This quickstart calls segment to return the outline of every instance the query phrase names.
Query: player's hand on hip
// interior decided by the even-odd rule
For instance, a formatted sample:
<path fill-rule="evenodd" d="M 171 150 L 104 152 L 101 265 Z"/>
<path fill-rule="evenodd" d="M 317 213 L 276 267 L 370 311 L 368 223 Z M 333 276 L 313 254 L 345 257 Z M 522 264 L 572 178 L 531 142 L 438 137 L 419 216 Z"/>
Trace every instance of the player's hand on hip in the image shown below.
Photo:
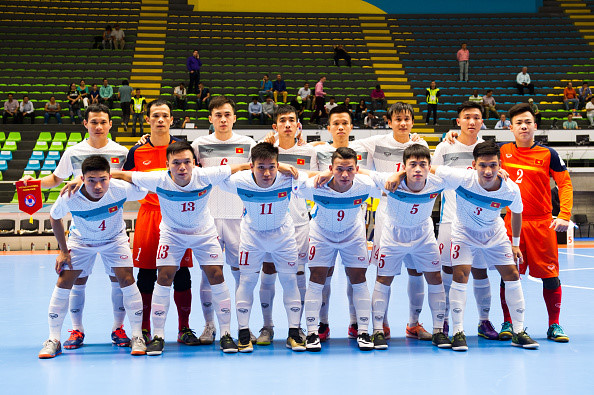
<path fill-rule="evenodd" d="M 150 136 L 150 134 L 146 134 L 142 136 L 141 136 L 139 140 L 135 145 L 140 145 L 145 144 Z"/>
<path fill-rule="evenodd" d="M 60 251 L 56 259 L 55 269 L 57 274 L 61 273 L 65 265 L 71 270 L 73 270 L 73 265 L 72 267 L 70 252 L 66 252 Z"/>
<path fill-rule="evenodd" d="M 514 262 L 518 265 L 520 265 L 521 264 L 523 260 L 523 256 L 520 250 L 520 247 L 512 246 L 512 250 Z"/>
<path fill-rule="evenodd" d="M 451 130 L 447 132 L 443 140 L 449 143 L 450 144 L 454 144 L 455 141 L 459 134 L 457 131 L 453 131 Z"/>
<path fill-rule="evenodd" d="M 327 170 L 327 171 L 322 172 L 315 177 L 314 182 L 314 188 L 318 188 L 326 184 L 331 180 L 332 176 L 333 176 L 331 171 Z"/>
<path fill-rule="evenodd" d="M 297 169 L 294 166 L 283 163 L 279 163 L 278 171 L 282 174 L 289 176 L 291 176 L 295 179 L 297 179 L 299 174 Z"/>
<path fill-rule="evenodd" d="M 559 218 L 557 218 L 552 221 L 550 228 L 552 228 L 557 232 L 566 232 L 569 226 L 569 221 L 564 220 Z"/>
<path fill-rule="evenodd" d="M 406 173 L 403 169 L 402 171 L 393 173 L 387 180 L 385 185 L 385 189 L 391 192 L 394 192 L 398 187 L 398 186 L 402 181 L 406 175 Z"/>
<path fill-rule="evenodd" d="M 509 177 L 509 173 L 505 170 L 501 168 L 500 168 L 498 172 L 498 176 L 502 178 L 506 182 Z"/>
<path fill-rule="evenodd" d="M 65 185 L 60 192 L 60 196 L 62 196 L 67 192 L 69 197 L 73 194 L 77 192 L 79 190 L 83 183 L 82 181 L 82 177 L 79 176 Z"/>

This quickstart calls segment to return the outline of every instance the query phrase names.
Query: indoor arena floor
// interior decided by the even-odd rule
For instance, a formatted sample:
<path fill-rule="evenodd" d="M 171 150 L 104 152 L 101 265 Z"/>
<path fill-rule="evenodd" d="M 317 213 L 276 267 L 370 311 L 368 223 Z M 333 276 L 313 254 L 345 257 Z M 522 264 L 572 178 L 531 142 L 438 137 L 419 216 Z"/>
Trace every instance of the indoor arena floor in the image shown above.
<path fill-rule="evenodd" d="M 463 353 L 437 349 L 428 342 L 406 339 L 404 333 L 408 313 L 405 275 L 395 278 L 389 310 L 392 337 L 389 350 L 366 352 L 358 351 L 355 340 L 349 340 L 346 335 L 349 320 L 346 300 L 344 270 L 337 270 L 333 282 L 330 310 L 331 338 L 320 353 L 296 353 L 285 348 L 287 327 L 280 286 L 278 282 L 274 310 L 276 338 L 272 346 L 258 347 L 250 354 L 223 354 L 218 348 L 218 342 L 211 346 L 188 347 L 176 343 L 177 315 L 172 302 L 166 329 L 166 346 L 162 357 L 131 357 L 128 349 L 117 348 L 110 343 L 112 320 L 109 282 L 101 264 L 97 264 L 88 284 L 84 317 L 85 346 L 77 350 L 64 350 L 63 354 L 51 360 L 39 360 L 37 354 L 47 336 L 47 307 L 56 278 L 53 268 L 55 255 L 44 253 L 0 253 L 0 278 L 4 279 L 0 291 L 1 320 L 0 331 L 0 394 L 151 394 L 186 393 L 217 394 L 226 393 L 259 394 L 328 393 L 478 394 L 592 394 L 594 351 L 594 336 L 589 332 L 594 326 L 594 248 L 562 249 L 560 250 L 561 278 L 564 289 L 561 323 L 571 340 L 565 345 L 546 340 L 547 318 L 540 282 L 527 276 L 522 280 L 526 299 L 526 324 L 528 333 L 540 343 L 540 350 L 525 350 L 512 347 L 509 342 L 489 341 L 476 336 L 477 311 L 471 288 L 467 298 L 466 329 L 470 351 Z M 199 334 L 204 324 L 198 298 L 199 274 L 194 267 L 194 307 L 190 322 Z M 491 319 L 498 329 L 502 319 L 498 293 L 499 274 L 490 272 L 493 297 Z M 256 335 L 263 321 L 257 309 L 252 315 L 251 328 Z M 431 317 L 426 300 L 421 320 L 430 331 Z M 70 319 L 66 318 L 61 340 L 67 339 Z M 374 273 L 372 268 L 367 276 L 371 292 Z M 236 319 L 233 314 L 232 334 L 237 335 Z"/>

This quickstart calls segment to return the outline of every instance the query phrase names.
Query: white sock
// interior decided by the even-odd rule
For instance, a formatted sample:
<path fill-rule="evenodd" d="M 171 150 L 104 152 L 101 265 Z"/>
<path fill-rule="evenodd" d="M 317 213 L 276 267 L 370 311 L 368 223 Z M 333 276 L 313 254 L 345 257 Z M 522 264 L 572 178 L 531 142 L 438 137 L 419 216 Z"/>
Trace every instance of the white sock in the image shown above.
<path fill-rule="evenodd" d="M 306 287 L 306 278 L 305 273 L 301 274 L 297 274 L 297 282 L 302 306 L 303 306 L 305 301 Z"/>
<path fill-rule="evenodd" d="M 111 297 L 113 309 L 114 323 L 113 322 L 112 332 L 119 328 L 123 326 L 126 314 L 126 310 L 124 304 L 122 291 L 118 282 L 113 282 L 112 280 L 111 285 L 112 288 L 111 293 Z"/>
<path fill-rule="evenodd" d="M 442 332 L 443 328 L 445 313 L 445 293 L 443 284 L 431 285 L 433 284 L 428 284 L 428 301 L 430 309 L 432 314 L 433 326 L 433 333 Z"/>
<path fill-rule="evenodd" d="M 121 291 L 126 313 L 131 326 L 132 336 L 142 337 L 143 304 L 141 295 L 136 283 L 134 283 L 121 289 Z"/>
<path fill-rule="evenodd" d="M 70 293 L 69 302 L 69 307 L 72 324 L 73 329 L 84 333 L 84 328 L 82 322 L 82 317 L 85 301 L 85 292 L 86 284 L 80 285 L 75 284 L 72 288 Z"/>
<path fill-rule="evenodd" d="M 253 293 L 258 281 L 259 274 L 258 272 L 250 273 L 243 272 L 240 277 L 239 285 L 236 292 L 236 308 L 238 323 L 238 329 L 249 329 L 249 320 L 252 308 L 253 300 Z"/>
<path fill-rule="evenodd" d="M 388 317 L 389 305 L 391 296 L 391 292 L 388 292 L 387 296 L 385 313 L 384 316 L 383 326 L 389 327 Z"/>
<path fill-rule="evenodd" d="M 288 273 L 279 273 L 278 276 L 280 282 L 283 288 L 283 302 L 287 313 L 289 329 L 294 328 L 300 328 L 301 306 L 301 302 L 297 283 L 296 274 Z"/>
<path fill-rule="evenodd" d="M 352 284 L 353 290 L 353 302 L 356 310 L 357 318 L 358 329 L 358 333 L 364 333 L 368 332 L 368 328 L 369 324 L 371 309 L 371 302 L 368 287 L 367 289 L 367 284 L 368 283 L 364 282 L 359 284 Z"/>
<path fill-rule="evenodd" d="M 347 285 L 346 290 L 349 307 L 350 325 L 357 323 L 357 316 L 353 301 L 353 292 L 352 285 L 347 275 L 347 281 L 346 279 Z"/>
<path fill-rule="evenodd" d="M 212 303 L 213 301 L 211 286 L 205 272 L 202 269 L 202 273 L 200 285 L 200 298 L 202 309 L 203 314 L 206 324 L 210 324 L 214 323 L 214 312 Z"/>
<path fill-rule="evenodd" d="M 273 327 L 274 325 L 272 316 L 273 310 L 273 302 L 275 294 L 275 285 L 277 274 L 267 274 L 262 271 L 260 278 L 261 278 L 260 288 L 259 295 L 263 318 L 263 325 L 266 327 Z"/>
<path fill-rule="evenodd" d="M 407 291 L 409 299 L 409 324 L 414 324 L 418 323 L 419 317 L 422 310 L 424 298 L 424 280 L 423 276 L 414 276 L 408 275 L 408 284 Z"/>
<path fill-rule="evenodd" d="M 505 285 L 505 297 L 512 320 L 512 324 L 514 333 L 521 333 L 524 329 L 524 323 L 525 301 L 520 280 L 514 281 L 504 281 Z"/>
<path fill-rule="evenodd" d="M 240 271 L 238 270 L 231 270 L 231 272 L 234 278 L 235 282 L 235 291 L 236 293 L 239 287 L 240 277 Z"/>
<path fill-rule="evenodd" d="M 308 285 L 307 290 L 305 297 L 305 302 L 304 306 L 306 319 L 306 322 L 308 334 L 317 333 L 319 324 L 319 320 L 320 310 L 322 303 L 322 296 L 324 285 L 320 284 L 310 281 Z"/>
<path fill-rule="evenodd" d="M 215 285 L 211 285 L 212 293 L 212 297 L 216 310 L 217 317 L 219 324 L 219 332 L 221 336 L 226 334 L 230 334 L 231 307 L 231 303 L 229 290 L 225 282 Z"/>
<path fill-rule="evenodd" d="M 489 315 L 491 303 L 491 292 L 490 283 L 488 278 L 484 279 L 473 279 L 473 288 L 477 306 L 479 318 L 480 321 L 489 320 Z"/>
<path fill-rule="evenodd" d="M 445 293 L 446 299 L 446 305 L 444 321 L 448 321 L 450 306 L 450 301 L 449 297 L 450 293 L 450 289 L 453 279 L 453 272 L 452 274 L 443 272 L 442 270 L 441 274 L 442 278 L 442 282 L 444 286 Z"/>
<path fill-rule="evenodd" d="M 48 310 L 49 338 L 60 341 L 62 325 L 68 310 L 69 296 L 72 290 L 68 289 L 65 289 L 55 286 L 54 290 L 51 297 Z"/>
<path fill-rule="evenodd" d="M 372 298 L 372 303 L 373 325 L 374 332 L 378 331 L 383 332 L 384 316 L 388 306 L 388 301 L 390 293 L 390 286 L 388 286 L 376 281 Z"/>
<path fill-rule="evenodd" d="M 156 283 L 153 292 L 151 309 L 152 327 L 154 336 L 158 336 L 164 339 L 164 328 L 170 304 L 170 294 L 171 286 L 163 286 Z"/>
<path fill-rule="evenodd" d="M 452 318 L 453 330 L 453 335 L 459 332 L 463 332 L 464 328 L 463 324 L 464 322 L 464 312 L 466 301 L 466 296 L 467 284 L 453 281 L 450 290 L 450 301 Z"/>
<path fill-rule="evenodd" d="M 332 277 L 328 275 L 325 282 L 322 294 L 322 304 L 320 310 L 320 314 L 319 319 L 321 323 L 328 324 L 329 301 L 331 293 L 331 283 Z"/>

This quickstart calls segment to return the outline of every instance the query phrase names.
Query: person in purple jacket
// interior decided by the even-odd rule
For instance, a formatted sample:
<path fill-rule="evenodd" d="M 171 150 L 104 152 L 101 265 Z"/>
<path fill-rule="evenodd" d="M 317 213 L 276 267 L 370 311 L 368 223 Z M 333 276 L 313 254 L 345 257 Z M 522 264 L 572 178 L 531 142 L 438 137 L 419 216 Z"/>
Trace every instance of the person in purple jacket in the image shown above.
<path fill-rule="evenodd" d="M 194 93 L 198 92 L 198 85 L 200 81 L 200 69 L 202 65 L 202 61 L 200 60 L 198 50 L 194 50 L 192 56 L 188 57 L 186 64 L 189 75 L 190 80 L 188 88 L 188 93 Z"/>

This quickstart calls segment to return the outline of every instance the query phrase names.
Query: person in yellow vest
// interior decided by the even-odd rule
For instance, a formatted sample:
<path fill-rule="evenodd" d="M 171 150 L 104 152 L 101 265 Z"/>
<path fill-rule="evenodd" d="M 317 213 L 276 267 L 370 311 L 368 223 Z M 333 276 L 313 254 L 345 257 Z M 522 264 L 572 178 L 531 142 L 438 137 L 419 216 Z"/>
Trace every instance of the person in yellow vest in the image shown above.
<path fill-rule="evenodd" d="M 131 111 L 133 115 L 132 124 L 132 135 L 136 137 L 136 124 L 138 119 L 140 126 L 140 135 L 144 134 L 143 133 L 143 116 L 146 110 L 147 103 L 145 97 L 141 96 L 141 92 L 138 87 L 135 91 L 135 95 L 132 99 L 131 106 Z"/>
<path fill-rule="evenodd" d="M 438 99 L 440 95 L 440 90 L 436 86 L 436 82 L 431 80 L 430 87 L 426 89 L 426 101 L 428 106 L 427 110 L 426 121 L 426 125 L 430 124 L 429 123 L 431 112 L 433 112 L 434 125 L 437 125 L 437 109 Z"/>

